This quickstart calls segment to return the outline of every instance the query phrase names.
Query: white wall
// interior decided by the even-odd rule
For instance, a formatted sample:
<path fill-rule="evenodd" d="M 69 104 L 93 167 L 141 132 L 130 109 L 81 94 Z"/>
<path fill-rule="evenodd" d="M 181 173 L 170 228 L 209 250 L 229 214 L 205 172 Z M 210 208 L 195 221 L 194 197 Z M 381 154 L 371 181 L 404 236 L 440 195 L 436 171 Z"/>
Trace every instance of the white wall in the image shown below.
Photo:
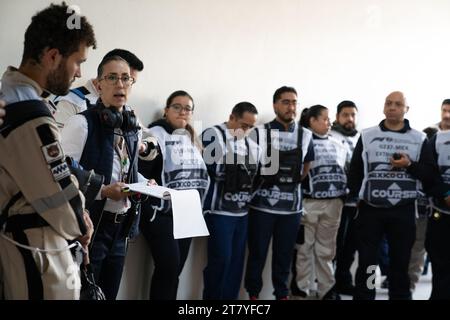
<path fill-rule="evenodd" d="M 242 100 L 248 100 L 257 106 L 264 121 L 273 118 L 271 101 L 274 90 L 284 84 L 298 88 L 301 108 L 317 103 L 324 104 L 334 111 L 338 102 L 344 99 L 354 100 L 360 107 L 359 128 L 375 125 L 382 119 L 382 107 L 385 96 L 392 90 L 404 90 L 411 107 L 408 117 L 414 127 L 419 129 L 438 121 L 440 103 L 445 98 L 450 98 L 447 80 L 450 64 L 448 57 L 450 46 L 450 0 L 272 0 L 133 0 L 129 1 L 109 0 L 80 0 L 67 2 L 78 5 L 94 26 L 98 42 L 98 49 L 91 52 L 88 60 L 83 66 L 83 78 L 77 85 L 95 75 L 96 66 L 107 51 L 117 47 L 129 49 L 138 55 L 145 63 L 145 68 L 136 85 L 130 102 L 136 109 L 143 122 L 147 124 L 160 112 L 168 95 L 174 90 L 185 89 L 193 95 L 196 103 L 195 120 L 202 121 L 203 128 L 225 120 L 233 105 Z M 52 1 L 46 0 L 0 0 L 0 71 L 8 65 L 19 65 L 22 53 L 23 35 L 32 15 Z M 144 255 L 144 261 L 137 259 L 144 244 L 139 242 L 132 244 L 125 282 L 120 293 L 122 298 L 137 298 L 147 295 L 144 283 L 149 281 L 149 276 L 140 272 L 151 259 Z M 201 262 L 204 240 L 196 241 L 181 281 L 180 298 L 199 298 L 201 290 Z M 265 288 L 264 294 L 271 298 L 271 288 Z"/>

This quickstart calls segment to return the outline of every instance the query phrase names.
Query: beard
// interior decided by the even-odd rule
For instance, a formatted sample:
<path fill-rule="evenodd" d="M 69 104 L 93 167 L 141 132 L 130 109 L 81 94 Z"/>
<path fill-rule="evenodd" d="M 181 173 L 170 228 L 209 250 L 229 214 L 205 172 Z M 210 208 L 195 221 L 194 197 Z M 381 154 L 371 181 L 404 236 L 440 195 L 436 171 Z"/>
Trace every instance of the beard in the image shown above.
<path fill-rule="evenodd" d="M 295 120 L 296 116 L 296 112 L 292 112 L 291 114 L 279 112 L 280 111 L 277 111 L 275 112 L 279 119 L 283 121 L 285 123 L 290 123 Z"/>
<path fill-rule="evenodd" d="M 74 79 L 71 80 L 68 73 L 66 66 L 66 59 L 63 59 L 58 66 L 56 70 L 50 72 L 47 77 L 46 86 L 48 87 L 44 88 L 56 95 L 65 95 L 69 93 L 69 90 Z"/>
<path fill-rule="evenodd" d="M 347 130 L 354 130 L 355 128 L 355 124 L 351 122 L 348 122 L 343 125 L 341 126 Z"/>

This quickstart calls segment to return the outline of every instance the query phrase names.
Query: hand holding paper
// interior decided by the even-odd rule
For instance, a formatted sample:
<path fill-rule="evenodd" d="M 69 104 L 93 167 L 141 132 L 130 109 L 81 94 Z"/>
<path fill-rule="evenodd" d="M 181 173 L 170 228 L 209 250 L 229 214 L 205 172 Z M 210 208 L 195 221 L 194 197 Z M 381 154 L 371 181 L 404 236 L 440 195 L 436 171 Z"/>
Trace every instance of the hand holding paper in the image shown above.
<path fill-rule="evenodd" d="M 144 183 L 136 183 L 125 186 L 129 189 L 128 190 L 144 194 L 166 200 L 171 202 L 173 214 L 174 239 L 194 237 L 210 235 L 203 217 L 200 196 L 196 189 L 186 190 L 176 190 L 156 185 L 148 185 Z"/>

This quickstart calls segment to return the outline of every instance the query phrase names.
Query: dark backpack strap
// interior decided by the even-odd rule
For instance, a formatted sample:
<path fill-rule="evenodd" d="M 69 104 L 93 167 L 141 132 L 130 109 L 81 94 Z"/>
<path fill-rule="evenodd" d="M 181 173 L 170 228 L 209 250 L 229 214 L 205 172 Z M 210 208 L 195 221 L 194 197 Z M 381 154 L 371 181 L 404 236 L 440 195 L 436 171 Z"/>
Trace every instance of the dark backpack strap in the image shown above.
<path fill-rule="evenodd" d="M 271 128 L 270 123 L 266 123 L 264 126 L 264 127 L 266 130 L 267 148 L 267 155 L 270 159 L 271 155 Z"/>
<path fill-rule="evenodd" d="M 39 100 L 27 100 L 10 104 L 5 107 L 6 114 L 4 120 L 4 124 L 0 128 L 0 133 L 6 138 L 13 130 L 27 122 L 40 117 L 49 117 L 53 118 L 51 113 L 47 106 L 43 101 Z"/>
<path fill-rule="evenodd" d="M 0 217 L 0 230 L 2 229 L 5 222 L 7 221 L 8 217 L 9 210 L 22 196 L 23 195 L 21 191 L 20 191 L 12 197 L 9 201 L 5 207 L 2 211 Z"/>
<path fill-rule="evenodd" d="M 299 122 L 298 127 L 298 135 L 297 148 L 299 149 L 300 157 L 300 168 L 302 165 L 303 154 L 302 145 L 303 127 L 302 127 Z"/>

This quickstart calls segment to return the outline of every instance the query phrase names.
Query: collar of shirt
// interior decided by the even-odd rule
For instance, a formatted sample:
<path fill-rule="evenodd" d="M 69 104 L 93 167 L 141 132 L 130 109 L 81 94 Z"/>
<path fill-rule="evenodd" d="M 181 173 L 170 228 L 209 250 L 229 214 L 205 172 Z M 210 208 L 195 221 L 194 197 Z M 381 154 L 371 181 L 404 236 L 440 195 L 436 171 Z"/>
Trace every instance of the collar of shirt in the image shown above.
<path fill-rule="evenodd" d="M 295 121 L 292 121 L 289 125 L 288 129 L 286 131 L 285 126 L 285 125 L 281 123 L 276 119 L 274 119 L 270 124 L 271 129 L 276 129 L 282 131 L 284 131 L 293 132 L 296 126 L 296 125 Z"/>
<path fill-rule="evenodd" d="M 405 133 L 410 130 L 411 130 L 410 123 L 409 125 L 409 120 L 405 119 L 404 120 L 404 125 L 402 129 L 398 130 L 391 130 L 385 127 L 385 120 L 382 120 L 379 124 L 380 129 L 383 131 L 388 131 L 392 132 Z"/>

